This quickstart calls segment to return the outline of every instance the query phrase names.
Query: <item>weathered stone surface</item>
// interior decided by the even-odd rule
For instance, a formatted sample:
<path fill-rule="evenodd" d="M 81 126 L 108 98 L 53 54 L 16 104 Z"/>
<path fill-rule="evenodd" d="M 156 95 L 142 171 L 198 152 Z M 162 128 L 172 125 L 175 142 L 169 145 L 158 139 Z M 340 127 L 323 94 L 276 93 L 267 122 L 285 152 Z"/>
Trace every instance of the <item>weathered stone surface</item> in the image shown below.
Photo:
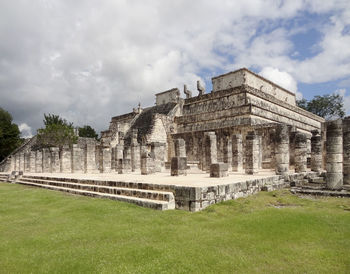
<path fill-rule="evenodd" d="M 311 142 L 311 170 L 316 172 L 320 172 L 322 169 L 322 138 L 318 130 L 314 130 L 312 133 Z"/>
<path fill-rule="evenodd" d="M 350 116 L 344 118 L 342 123 L 343 129 L 343 166 L 344 182 L 342 182 L 346 185 L 350 185 Z"/>
<path fill-rule="evenodd" d="M 60 161 L 61 161 L 60 165 L 62 174 L 63 173 L 68 173 L 72 172 L 72 165 L 71 160 L 72 162 L 71 155 L 71 150 L 69 146 L 63 146 L 63 147 L 60 153 L 61 153 Z"/>
<path fill-rule="evenodd" d="M 178 157 L 186 157 L 186 147 L 185 140 L 181 138 L 176 138 L 174 142 L 175 142 L 175 156 Z"/>
<path fill-rule="evenodd" d="M 210 172 L 210 165 L 217 162 L 217 141 L 215 132 L 208 132 L 204 133 L 204 138 L 203 147 L 204 155 L 203 170 L 209 172 Z"/>
<path fill-rule="evenodd" d="M 332 121 L 327 121 L 326 125 L 327 129 L 326 135 L 327 133 L 326 149 L 327 153 L 326 160 L 326 171 L 327 169 L 326 180 L 327 188 L 332 189 L 341 189 L 343 185 L 343 147 L 342 136 L 343 138 L 342 119 Z"/>
<path fill-rule="evenodd" d="M 50 149 L 50 158 L 51 156 L 50 162 L 51 166 L 50 167 L 50 172 L 55 173 L 59 173 L 60 171 L 60 165 L 59 152 L 59 148 L 57 147 L 53 147 L 51 148 Z"/>
<path fill-rule="evenodd" d="M 171 176 L 187 175 L 187 158 L 185 157 L 173 157 L 171 160 Z"/>
<path fill-rule="evenodd" d="M 279 124 L 276 126 L 275 137 L 275 143 L 276 141 L 275 150 L 275 156 L 276 166 L 275 168 L 276 174 L 280 174 L 282 175 L 288 173 L 289 169 L 289 133 L 288 126 L 285 124 Z"/>
<path fill-rule="evenodd" d="M 248 174 L 254 174 L 258 172 L 259 166 L 259 157 L 260 159 L 259 152 L 260 152 L 259 147 L 259 141 L 258 137 L 255 133 L 255 132 L 252 131 L 247 134 L 246 139 L 246 156 L 245 154 L 246 162 L 245 173 Z"/>
<path fill-rule="evenodd" d="M 224 177 L 228 176 L 228 164 L 226 163 L 218 162 L 220 163 L 215 163 L 211 164 L 210 169 L 210 177 Z"/>
<path fill-rule="evenodd" d="M 236 134 L 232 136 L 232 169 L 233 171 L 242 172 L 243 168 L 243 152 L 242 135 L 240 134 Z"/>
<path fill-rule="evenodd" d="M 146 175 L 150 174 L 155 173 L 155 165 L 154 160 L 150 155 L 149 153 L 145 152 L 141 155 L 141 173 L 142 175 Z"/>
<path fill-rule="evenodd" d="M 295 154 L 294 152 L 295 158 L 294 156 L 295 162 L 295 172 L 298 173 L 302 172 L 306 172 L 307 168 L 307 139 L 305 134 L 298 132 L 297 132 L 295 136 Z"/>

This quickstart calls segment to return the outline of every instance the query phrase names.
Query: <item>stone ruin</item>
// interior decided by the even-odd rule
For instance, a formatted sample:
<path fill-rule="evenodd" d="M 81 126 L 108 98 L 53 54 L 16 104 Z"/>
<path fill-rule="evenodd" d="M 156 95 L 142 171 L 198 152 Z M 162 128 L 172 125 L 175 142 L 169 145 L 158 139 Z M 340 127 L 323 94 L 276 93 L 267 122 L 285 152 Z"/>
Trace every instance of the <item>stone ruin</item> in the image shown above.
<path fill-rule="evenodd" d="M 242 67 L 238 70 L 212 78 L 213 90 L 209 93 L 205 93 L 205 89 L 197 82 L 198 95 L 196 96 L 184 86 L 185 99 L 181 98 L 179 89 L 175 88 L 156 94 L 155 106 L 144 108 L 139 106 L 129 113 L 113 117 L 107 130 L 101 132 L 101 141 L 81 137 L 74 146 L 60 148 L 54 147 L 35 150 L 36 136 L 29 140 L 15 151 L 0 164 L 0 171 L 5 172 L 17 171 L 39 173 L 136 173 L 146 175 L 161 172 L 168 172 L 173 176 L 185 176 L 192 173 L 207 173 L 212 177 L 234 176 L 236 174 L 258 174 L 264 170 L 272 170 L 279 175 L 291 173 L 303 173 L 309 170 L 319 172 L 326 170 L 326 184 L 329 189 L 341 189 L 344 184 L 350 184 L 350 117 L 328 122 L 321 118 L 296 106 L 295 94 Z"/>

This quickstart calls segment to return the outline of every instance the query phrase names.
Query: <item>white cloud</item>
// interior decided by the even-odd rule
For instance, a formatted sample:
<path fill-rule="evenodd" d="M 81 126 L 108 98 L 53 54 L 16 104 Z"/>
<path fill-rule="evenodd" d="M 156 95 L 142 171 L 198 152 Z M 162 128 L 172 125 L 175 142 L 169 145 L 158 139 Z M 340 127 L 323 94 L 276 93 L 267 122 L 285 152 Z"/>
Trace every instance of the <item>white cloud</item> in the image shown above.
<path fill-rule="evenodd" d="M 350 115 L 350 95 L 348 95 L 346 89 L 338 89 L 333 93 L 341 95 L 343 98 L 344 105 L 345 111 L 347 115 Z"/>
<path fill-rule="evenodd" d="M 23 123 L 18 126 L 21 133 L 21 136 L 24 138 L 31 138 L 33 136 L 31 127 L 26 124 L 27 123 Z"/>
<path fill-rule="evenodd" d="M 111 116 L 128 112 L 141 101 L 143 106 L 153 105 L 155 93 L 174 87 L 182 88 L 184 83 L 194 92 L 196 79 L 204 79 L 240 67 L 251 67 L 263 71 L 270 67 L 270 75 L 279 75 L 280 83 L 293 91 L 297 91 L 296 81 L 312 83 L 337 79 L 349 75 L 350 61 L 349 35 L 342 31 L 349 22 L 349 6 L 346 1 L 284 1 L 266 0 L 226 1 L 218 2 L 210 0 L 192 1 L 179 0 L 175 1 L 122 1 L 102 0 L 97 3 L 93 1 L 52 1 L 20 2 L 0 1 L 0 81 L 0 101 L 3 107 L 13 115 L 16 122 L 29 125 L 34 130 L 41 127 L 44 112 L 58 114 L 78 125 L 89 124 L 99 130 L 107 129 Z M 301 61 L 289 57 L 295 50 L 290 37 L 292 32 L 284 23 L 301 15 L 301 12 L 336 14 L 319 28 L 324 37 L 320 45 L 321 51 L 315 57 Z"/>
<path fill-rule="evenodd" d="M 296 94 L 297 99 L 301 99 L 302 98 L 302 94 L 297 90 L 297 83 L 293 77 L 288 73 L 284 71 L 280 71 L 279 69 L 271 67 L 264 67 L 260 72 L 259 74 L 264 77 L 275 83 L 288 90 Z"/>

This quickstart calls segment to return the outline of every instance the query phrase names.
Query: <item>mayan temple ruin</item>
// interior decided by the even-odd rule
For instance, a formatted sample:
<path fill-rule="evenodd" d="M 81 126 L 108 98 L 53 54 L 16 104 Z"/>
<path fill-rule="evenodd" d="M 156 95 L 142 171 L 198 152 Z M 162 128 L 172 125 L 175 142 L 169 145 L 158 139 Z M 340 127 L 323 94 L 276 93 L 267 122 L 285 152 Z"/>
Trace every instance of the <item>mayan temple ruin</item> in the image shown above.
<path fill-rule="evenodd" d="M 183 91 L 176 88 L 155 94 L 155 106 L 142 108 L 140 104 L 129 113 L 112 117 L 108 129 L 102 132 L 100 141 L 88 138 L 79 138 L 77 144 L 60 148 L 54 147 L 35 150 L 36 137 L 31 138 L 2 162 L 0 168 L 1 174 L 0 179 L 24 184 L 97 197 L 103 197 L 130 202 L 149 207 L 161 209 L 171 209 L 175 208 L 193 211 L 201 210 L 211 204 L 248 195 L 263 190 L 267 191 L 289 186 L 295 192 L 316 192 L 320 189 L 340 193 L 347 190 L 350 183 L 350 117 L 329 122 L 296 106 L 295 94 L 254 73 L 247 69 L 243 68 L 238 70 L 221 75 L 212 78 L 212 91 L 207 94 L 198 80 L 197 91 L 190 91 L 184 86 Z"/>

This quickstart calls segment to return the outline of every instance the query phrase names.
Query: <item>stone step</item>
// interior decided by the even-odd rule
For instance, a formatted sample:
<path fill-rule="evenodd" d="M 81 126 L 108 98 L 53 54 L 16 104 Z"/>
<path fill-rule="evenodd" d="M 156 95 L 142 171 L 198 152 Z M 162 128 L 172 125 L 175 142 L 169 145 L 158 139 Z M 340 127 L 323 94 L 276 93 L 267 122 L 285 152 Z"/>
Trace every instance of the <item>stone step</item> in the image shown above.
<path fill-rule="evenodd" d="M 318 184 L 325 184 L 325 181 L 323 177 L 313 177 L 315 178 L 310 178 L 309 183 Z"/>
<path fill-rule="evenodd" d="M 341 197 L 345 197 L 349 198 L 350 196 L 350 192 L 348 191 L 340 191 L 322 190 L 318 190 L 299 188 L 291 188 L 291 190 L 290 191 L 295 194 L 302 194 L 320 196 L 330 196 Z"/>
<path fill-rule="evenodd" d="M 108 186 L 104 186 L 85 184 L 69 182 L 64 182 L 53 180 L 48 180 L 33 178 L 23 178 L 18 181 L 20 182 L 24 181 L 33 183 L 46 185 L 50 185 L 58 187 L 70 188 L 74 189 L 91 191 L 96 192 L 114 194 L 126 196 L 131 196 L 135 197 L 148 199 L 165 201 L 170 202 L 174 200 L 174 195 L 172 192 L 168 192 L 151 190 L 137 189 L 127 188 Z"/>
<path fill-rule="evenodd" d="M 22 178 L 25 179 L 29 178 L 30 179 L 37 179 L 54 181 L 65 182 L 70 182 L 74 183 L 94 185 L 101 186 L 106 186 L 117 187 L 137 189 L 153 190 L 162 191 L 166 191 L 173 192 L 175 187 L 170 185 L 163 185 L 147 183 L 139 182 L 133 182 L 117 181 L 107 180 L 81 179 L 65 177 L 42 176 L 30 175 L 23 175 Z"/>
<path fill-rule="evenodd" d="M 22 179 L 21 179 L 16 182 L 21 184 L 26 185 L 45 188 L 47 189 L 66 192 L 73 194 L 81 195 L 100 198 L 106 198 L 125 202 L 132 203 L 145 207 L 160 210 L 166 210 L 175 209 L 175 200 L 169 202 L 167 201 L 155 200 L 130 196 L 119 195 L 117 194 L 104 193 L 92 191 L 68 188 L 66 187 L 61 187 L 50 185 L 42 184 L 38 183 L 28 182 Z"/>

